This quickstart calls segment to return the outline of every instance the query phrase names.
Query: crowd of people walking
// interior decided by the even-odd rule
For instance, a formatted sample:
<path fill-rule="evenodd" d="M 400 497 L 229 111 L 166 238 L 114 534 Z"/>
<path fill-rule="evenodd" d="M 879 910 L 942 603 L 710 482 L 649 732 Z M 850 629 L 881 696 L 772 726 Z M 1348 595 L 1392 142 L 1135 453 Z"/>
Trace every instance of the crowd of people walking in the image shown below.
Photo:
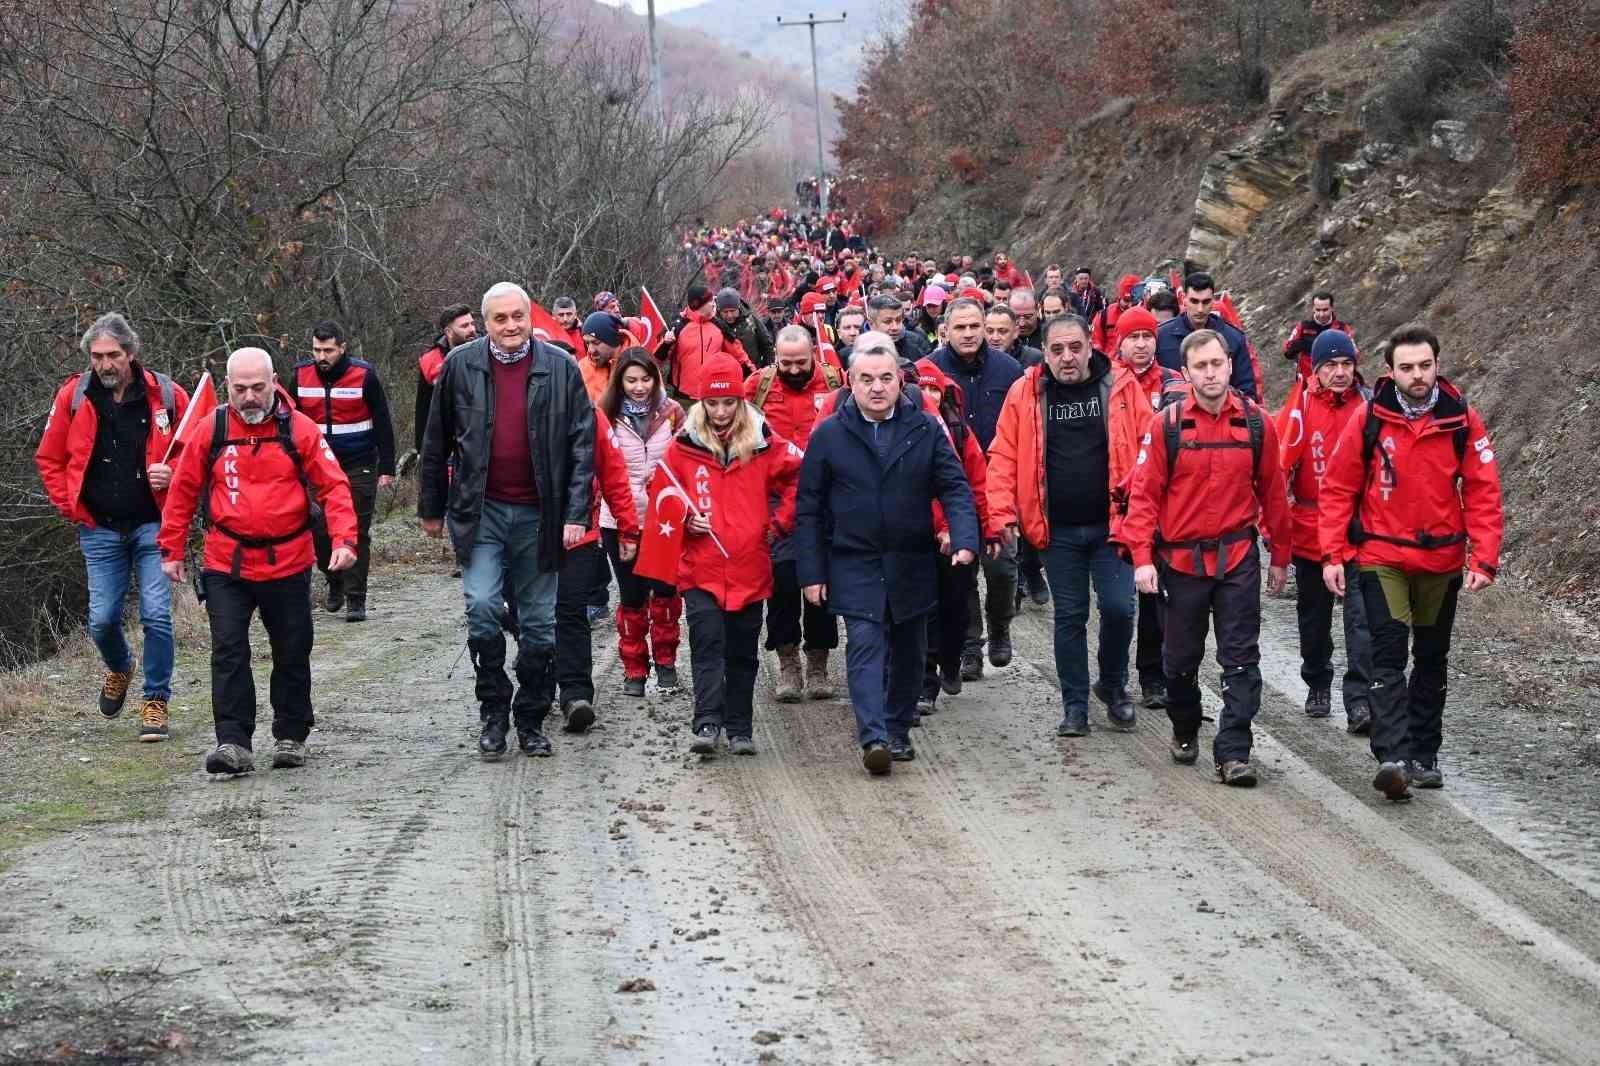
<path fill-rule="evenodd" d="M 1122 275 L 1108 298 L 1089 268 L 1042 267 L 1039 282 L 1009 255 L 886 258 L 846 218 L 775 210 L 760 220 L 687 233 L 681 249 L 695 276 L 670 322 L 643 289 L 633 317 L 612 291 L 540 305 L 512 281 L 439 312 L 437 340 L 418 359 L 416 440 L 421 530 L 448 539 L 459 564 L 483 758 L 555 753 L 547 721 L 580 735 L 596 722 L 593 623 L 613 610 L 624 700 L 677 689 L 680 628 L 686 621 L 693 704 L 690 751 L 752 755 L 763 628 L 779 702 L 833 699 L 832 657 L 844 632 L 844 678 L 863 768 L 876 776 L 916 757 L 912 731 L 949 696 L 1013 661 L 1012 621 L 1025 603 L 1051 607 L 1063 739 L 1089 734 L 1097 701 L 1110 729 L 1135 729 L 1140 709 L 1165 711 L 1176 763 L 1197 762 L 1203 718 L 1200 679 L 1208 632 L 1214 632 L 1223 701 L 1210 752 L 1219 782 L 1253 786 L 1252 724 L 1261 707 L 1261 597 L 1294 579 L 1307 716 L 1330 717 L 1335 670 L 1334 608 L 1341 603 L 1345 729 L 1370 738 L 1377 790 L 1393 801 L 1441 784 L 1441 723 L 1457 594 L 1493 583 L 1503 517 L 1494 448 L 1478 412 L 1442 373 L 1443 343 L 1423 325 L 1394 330 L 1367 365 L 1329 290 L 1316 291 L 1281 347 L 1295 384 L 1269 409 L 1259 355 L 1227 293 L 1206 270 Z M 325 612 L 365 621 L 374 497 L 396 477 L 395 435 L 385 387 L 336 320 L 312 328 L 308 355 L 281 384 L 266 350 L 230 352 L 221 406 L 207 379 L 192 397 L 146 363 L 133 325 L 108 312 L 80 338 L 88 368 L 62 384 L 36 456 L 50 500 L 79 530 L 90 595 L 90 630 L 106 668 L 98 709 L 109 719 L 121 713 L 135 670 L 121 621 L 127 590 L 137 588 L 144 634 L 140 740 L 165 740 L 174 650 L 169 581 L 185 581 L 191 521 L 206 527 L 196 583 L 210 617 L 215 774 L 252 770 L 256 701 L 248 654 L 248 624 L 259 611 L 272 645 L 273 766 L 304 765 L 311 726 L 312 568 L 324 573 Z M 1091 594 L 1099 615 L 1095 662 L 1088 661 Z"/>

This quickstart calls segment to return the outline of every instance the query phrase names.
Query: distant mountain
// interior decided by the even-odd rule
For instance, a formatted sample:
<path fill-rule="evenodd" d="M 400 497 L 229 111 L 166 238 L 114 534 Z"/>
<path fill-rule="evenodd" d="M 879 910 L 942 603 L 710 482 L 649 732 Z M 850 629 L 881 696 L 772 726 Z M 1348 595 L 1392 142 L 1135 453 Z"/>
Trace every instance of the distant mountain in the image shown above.
<path fill-rule="evenodd" d="M 776 18 L 805 19 L 810 12 L 823 19 L 847 15 L 846 23 L 817 27 L 818 78 L 824 93 L 852 96 L 856 85 L 863 43 L 876 39 L 884 27 L 898 24 L 905 18 L 905 0 L 709 0 L 701 4 L 663 16 L 667 23 L 701 31 L 731 49 L 765 61 L 782 64 L 800 72 L 809 83 L 811 68 L 807 29 L 777 24 Z"/>

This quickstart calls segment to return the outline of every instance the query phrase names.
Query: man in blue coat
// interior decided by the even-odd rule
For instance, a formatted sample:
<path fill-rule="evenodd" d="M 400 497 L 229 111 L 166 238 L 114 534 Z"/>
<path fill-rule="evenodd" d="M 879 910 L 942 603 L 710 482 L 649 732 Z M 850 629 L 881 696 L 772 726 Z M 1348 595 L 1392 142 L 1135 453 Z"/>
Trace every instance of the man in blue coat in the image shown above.
<path fill-rule="evenodd" d="M 870 331 L 858 337 L 849 374 L 850 392 L 833 416 L 816 425 L 801 468 L 794 536 L 798 578 L 810 603 L 826 602 L 846 621 L 848 685 L 857 720 L 864 767 L 875 776 L 889 773 L 892 762 L 914 759 L 909 733 L 923 679 L 926 645 L 926 615 L 936 607 L 938 547 L 931 506 L 938 501 L 948 523 L 953 564 L 972 565 L 981 544 L 975 498 L 943 427 L 902 392 L 895 343 L 885 334 Z"/>
<path fill-rule="evenodd" d="M 1022 376 L 1022 366 L 1011 355 L 987 344 L 984 330 L 985 309 L 978 299 L 962 297 L 949 302 L 943 314 L 948 342 L 929 357 L 963 391 L 965 418 L 986 456 L 994 437 L 999 415 L 1012 384 Z M 984 626 L 987 621 L 989 662 L 997 668 L 1010 664 L 1013 654 L 1009 625 L 1017 609 L 1014 598 L 1018 579 L 1017 548 L 1010 545 L 992 556 L 984 555 L 982 562 L 985 590 L 984 611 L 979 611 L 979 592 L 974 584 L 968 603 L 968 626 L 962 654 L 960 676 L 963 681 L 979 681 L 983 675 Z"/>
<path fill-rule="evenodd" d="M 1255 398 L 1255 377 L 1245 334 L 1225 321 L 1220 315 L 1212 311 L 1215 295 L 1215 282 L 1209 273 L 1198 271 L 1186 276 L 1182 298 L 1182 312 L 1158 327 L 1156 359 L 1163 367 L 1180 372 L 1184 369 L 1180 346 L 1184 338 L 1198 329 L 1210 329 L 1222 336 L 1232 359 L 1232 374 L 1230 386 L 1251 399 Z"/>

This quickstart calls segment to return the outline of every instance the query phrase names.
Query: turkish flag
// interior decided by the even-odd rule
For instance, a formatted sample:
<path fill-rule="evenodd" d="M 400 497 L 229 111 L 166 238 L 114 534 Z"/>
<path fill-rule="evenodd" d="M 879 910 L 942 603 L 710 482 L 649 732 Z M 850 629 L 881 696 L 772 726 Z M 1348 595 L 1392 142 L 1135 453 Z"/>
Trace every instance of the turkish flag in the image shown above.
<path fill-rule="evenodd" d="M 633 568 L 635 575 L 656 580 L 676 587 L 687 518 L 690 511 L 689 499 L 667 470 L 659 463 L 648 485 L 648 496 L 641 540 Z"/>
<path fill-rule="evenodd" d="M 1296 447 L 1305 433 L 1305 412 L 1306 378 L 1297 376 L 1284 405 L 1274 418 L 1277 433 L 1281 449 Z"/>
<path fill-rule="evenodd" d="M 640 310 L 641 320 L 646 328 L 646 335 L 637 338 L 648 351 L 654 354 L 661 344 L 661 339 L 668 330 L 667 324 L 658 307 L 646 288 L 641 285 Z"/>
<path fill-rule="evenodd" d="M 1238 329 L 1243 330 L 1243 323 L 1231 296 L 1231 292 L 1224 291 L 1215 302 L 1214 309 L 1226 323 Z"/>
<path fill-rule="evenodd" d="M 828 328 L 822 321 L 818 313 L 813 312 L 811 324 L 817 340 L 818 351 L 822 360 L 840 371 L 845 370 L 835 347 L 828 336 Z"/>
<path fill-rule="evenodd" d="M 202 374 L 190 396 L 189 403 L 168 447 L 164 461 L 170 457 L 174 449 L 184 446 L 199 433 L 211 433 L 211 416 L 219 404 L 211 373 L 207 371 Z"/>
<path fill-rule="evenodd" d="M 536 302 L 530 300 L 530 331 L 532 335 L 548 343 L 556 342 L 569 343 L 567 331 L 552 314 Z"/>

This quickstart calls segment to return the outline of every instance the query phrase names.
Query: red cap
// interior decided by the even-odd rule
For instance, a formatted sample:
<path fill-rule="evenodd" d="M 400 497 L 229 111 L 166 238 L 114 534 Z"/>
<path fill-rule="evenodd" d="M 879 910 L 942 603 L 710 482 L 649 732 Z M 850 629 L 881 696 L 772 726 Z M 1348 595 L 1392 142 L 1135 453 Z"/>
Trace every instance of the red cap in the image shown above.
<path fill-rule="evenodd" d="M 991 294 L 980 288 L 974 287 L 960 289 L 956 296 L 959 298 L 969 298 L 974 299 L 987 306 L 993 299 Z"/>
<path fill-rule="evenodd" d="M 1153 314 L 1142 306 L 1134 305 L 1122 313 L 1117 319 L 1111 355 L 1119 355 L 1122 343 L 1128 336 L 1136 332 L 1145 332 L 1156 333 L 1159 325 Z"/>
<path fill-rule="evenodd" d="M 804 316 L 808 316 L 815 312 L 823 311 L 826 306 L 826 299 L 818 292 L 809 292 L 802 297 L 799 307 L 800 313 Z"/>
<path fill-rule="evenodd" d="M 702 368 L 701 399 L 743 396 L 743 377 L 739 363 L 731 356 L 719 353 L 706 361 Z"/>
<path fill-rule="evenodd" d="M 1130 298 L 1133 290 L 1137 286 L 1139 279 L 1137 275 L 1132 274 L 1128 274 L 1121 277 L 1119 281 L 1118 290 L 1119 298 Z"/>
<path fill-rule="evenodd" d="M 831 275 L 821 277 L 818 283 L 818 291 L 826 293 L 838 290 L 838 280 Z"/>
<path fill-rule="evenodd" d="M 959 282 L 959 276 L 952 273 L 944 275 L 945 289 L 953 289 Z"/>

